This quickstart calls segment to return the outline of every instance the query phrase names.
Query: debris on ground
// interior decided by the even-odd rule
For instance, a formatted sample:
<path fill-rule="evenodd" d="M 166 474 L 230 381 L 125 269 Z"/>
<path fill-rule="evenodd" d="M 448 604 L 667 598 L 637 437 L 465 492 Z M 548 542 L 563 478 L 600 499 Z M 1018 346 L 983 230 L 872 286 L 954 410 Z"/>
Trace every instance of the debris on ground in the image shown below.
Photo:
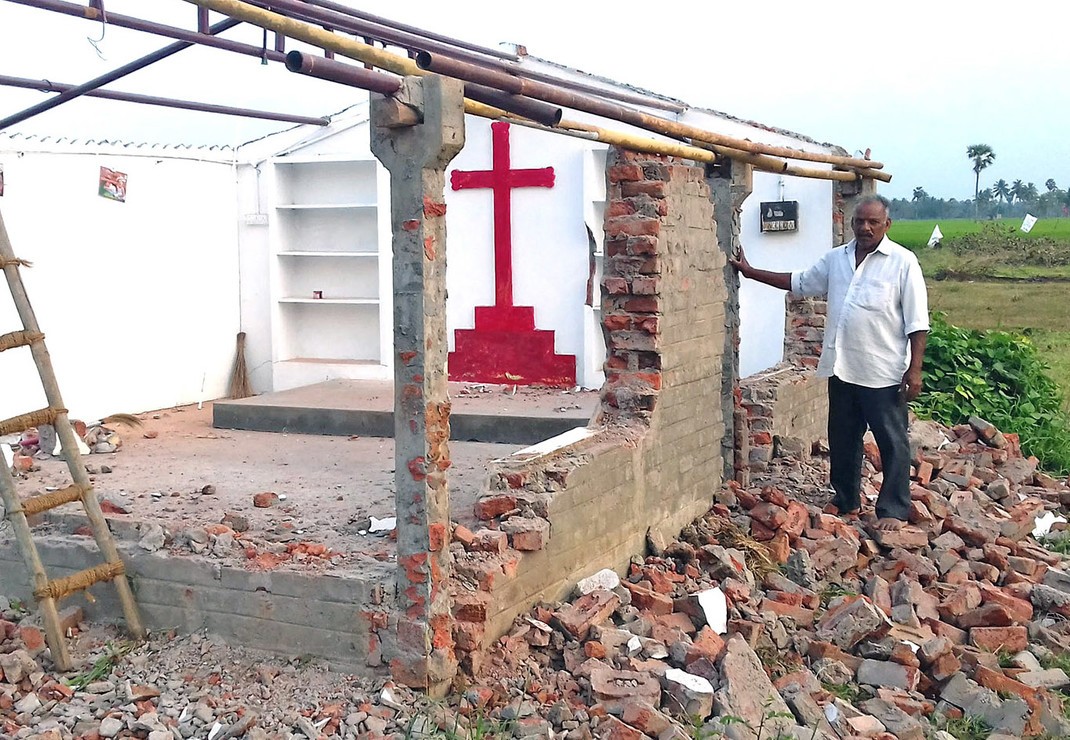
<path fill-rule="evenodd" d="M 1070 731 L 1064 708 L 1070 687 L 1070 562 L 1066 521 L 1070 482 L 1047 475 L 1019 451 L 1017 436 L 975 422 L 951 429 L 915 426 L 911 522 L 896 532 L 877 531 L 869 518 L 852 519 L 824 513 L 826 462 L 821 451 L 789 445 L 745 486 L 730 484 L 716 494 L 714 507 L 672 541 L 657 542 L 657 554 L 633 558 L 627 573 L 598 572 L 581 581 L 571 602 L 537 605 L 494 645 L 479 676 L 461 676 L 450 700 L 436 703 L 381 680 L 358 679 L 297 659 L 287 662 L 228 647 L 205 635 L 156 635 L 142 647 L 96 638 L 75 673 L 57 677 L 31 617 L 0 600 L 0 734 L 21 737 L 263 738 L 380 737 L 652 738 L 833 739 L 1066 738 Z M 241 548 L 240 517 L 175 536 L 174 546 L 209 549 L 224 541 Z M 329 558 L 292 534 L 251 556 Z M 863 491 L 872 503 L 881 480 L 879 452 L 866 444 Z M 458 526 L 457 542 L 473 533 Z"/>

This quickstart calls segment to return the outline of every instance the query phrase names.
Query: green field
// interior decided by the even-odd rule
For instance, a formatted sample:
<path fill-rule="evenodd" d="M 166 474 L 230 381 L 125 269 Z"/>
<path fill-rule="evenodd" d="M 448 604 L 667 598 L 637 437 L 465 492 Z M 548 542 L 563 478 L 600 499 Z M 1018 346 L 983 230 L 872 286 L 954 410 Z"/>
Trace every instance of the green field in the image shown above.
<path fill-rule="evenodd" d="M 976 254 L 947 248 L 930 249 L 925 246 L 936 221 L 900 221 L 893 224 L 888 237 L 913 249 L 919 256 L 929 291 L 931 310 L 945 312 L 952 324 L 968 328 L 1008 330 L 1028 334 L 1067 398 L 1067 408 L 1070 409 L 1070 281 L 1070 265 L 1008 264 L 1022 256 L 997 249 Z M 1070 255 L 1070 219 L 1040 220 L 1026 239 L 1048 238 L 1062 243 L 1055 247 L 1057 255 Z M 938 222 L 946 240 L 954 236 L 980 232 L 983 222 L 968 220 L 949 220 Z M 974 275 L 974 279 L 936 279 L 948 275 Z M 1013 282 L 1000 277 L 1030 278 L 1032 282 Z M 1007 219 L 1007 226 L 1016 225 Z"/>
<path fill-rule="evenodd" d="M 996 223 L 1016 229 L 1021 225 L 1021 219 L 1004 219 L 996 221 L 981 221 L 970 219 L 947 219 L 942 220 L 908 221 L 894 221 L 888 235 L 893 240 L 912 249 L 918 250 L 925 249 L 935 226 L 939 225 L 945 240 L 958 236 L 979 232 L 985 223 Z M 1052 238 L 1070 243 L 1070 218 L 1041 219 L 1028 234 L 1020 234 L 1026 239 Z"/>

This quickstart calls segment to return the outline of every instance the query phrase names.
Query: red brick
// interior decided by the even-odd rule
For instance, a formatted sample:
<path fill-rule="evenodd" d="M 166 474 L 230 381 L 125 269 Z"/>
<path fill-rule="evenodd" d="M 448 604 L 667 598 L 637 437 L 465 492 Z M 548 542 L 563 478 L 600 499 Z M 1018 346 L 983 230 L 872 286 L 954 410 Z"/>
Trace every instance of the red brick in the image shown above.
<path fill-rule="evenodd" d="M 673 612 L 673 601 L 669 596 L 657 592 L 641 584 L 625 582 L 623 584 L 632 595 L 632 605 L 641 610 L 649 611 L 657 615 L 665 615 Z"/>
<path fill-rule="evenodd" d="M 974 646 L 993 653 L 1002 651 L 1013 652 L 1020 652 L 1028 648 L 1028 634 L 1025 626 L 1000 626 L 998 627 L 975 627 L 969 630 L 969 640 Z"/>
<path fill-rule="evenodd" d="M 612 183 L 617 183 L 629 181 L 638 181 L 644 179 L 643 171 L 640 166 L 632 164 L 624 164 L 620 165 L 615 165 L 607 169 L 607 180 Z"/>
<path fill-rule="evenodd" d="M 474 513 L 477 519 L 482 520 L 490 520 L 517 508 L 517 501 L 514 496 L 504 495 L 496 495 L 477 500 L 474 509 Z"/>
<path fill-rule="evenodd" d="M 998 627 L 1012 625 L 1015 621 L 1005 606 L 997 603 L 989 603 L 970 611 L 958 618 L 957 624 L 960 628 L 967 629 L 975 627 Z"/>
<path fill-rule="evenodd" d="M 653 218 L 638 216 L 627 216 L 608 219 L 605 223 L 605 233 L 607 237 L 628 236 L 657 236 L 660 232 L 660 220 Z"/>
<path fill-rule="evenodd" d="M 762 502 L 756 506 L 749 512 L 751 519 L 759 522 L 771 530 L 777 530 L 788 521 L 788 511 L 781 507 L 767 502 Z"/>
<path fill-rule="evenodd" d="M 628 182 L 621 183 L 621 193 L 623 197 L 632 197 L 638 195 L 648 195 L 654 198 L 665 198 L 666 183 L 663 181 L 648 181 Z"/>
<path fill-rule="evenodd" d="M 692 645 L 688 647 L 685 659 L 685 665 L 691 663 L 700 658 L 705 658 L 715 664 L 725 652 L 726 644 L 724 640 L 708 626 L 704 626 L 695 638 Z"/>
<path fill-rule="evenodd" d="M 452 537 L 454 542 L 460 542 L 467 550 L 475 539 L 475 534 L 468 528 L 458 523 L 454 528 Z"/>
<path fill-rule="evenodd" d="M 772 611 L 781 616 L 785 616 L 790 617 L 795 620 L 796 624 L 801 627 L 808 627 L 812 625 L 814 620 L 814 610 L 795 605 L 783 603 L 775 600 L 767 599 L 762 602 L 761 609 Z"/>
<path fill-rule="evenodd" d="M 599 726 L 599 736 L 605 740 L 645 740 L 647 736 L 641 731 L 625 723 L 614 716 L 610 715 L 603 720 Z"/>
<path fill-rule="evenodd" d="M 620 604 L 620 599 L 615 593 L 599 589 L 580 597 L 570 604 L 565 605 L 555 613 L 554 620 L 557 626 L 577 639 L 582 640 L 586 638 L 592 626 L 600 623 L 607 619 Z"/>
<path fill-rule="evenodd" d="M 983 583 L 979 587 L 982 595 L 982 602 L 986 604 L 992 603 L 1001 605 L 1006 608 L 1011 617 L 1013 622 L 1020 623 L 1032 621 L 1033 607 L 1030 602 L 1014 596 L 995 586 Z"/>
<path fill-rule="evenodd" d="M 781 527 L 782 530 L 792 537 L 800 536 L 809 523 L 809 514 L 805 505 L 797 501 L 790 501 L 787 506 L 787 519 Z"/>
<path fill-rule="evenodd" d="M 929 667 L 926 673 L 938 682 L 942 682 L 961 670 L 962 666 L 960 661 L 953 652 L 948 652 L 935 659 Z"/>
<path fill-rule="evenodd" d="M 475 538 L 470 547 L 472 551 L 490 552 L 499 554 L 504 553 L 508 546 L 508 536 L 504 531 L 484 529 L 475 532 Z"/>
<path fill-rule="evenodd" d="M 27 651 L 33 655 L 35 655 L 45 649 L 45 639 L 43 634 L 38 628 L 31 626 L 25 626 L 19 628 L 19 635 Z"/>
<path fill-rule="evenodd" d="M 779 564 L 785 564 L 790 557 L 792 549 L 788 535 L 783 531 L 777 533 L 771 538 L 767 544 L 770 552 L 770 556 Z"/>

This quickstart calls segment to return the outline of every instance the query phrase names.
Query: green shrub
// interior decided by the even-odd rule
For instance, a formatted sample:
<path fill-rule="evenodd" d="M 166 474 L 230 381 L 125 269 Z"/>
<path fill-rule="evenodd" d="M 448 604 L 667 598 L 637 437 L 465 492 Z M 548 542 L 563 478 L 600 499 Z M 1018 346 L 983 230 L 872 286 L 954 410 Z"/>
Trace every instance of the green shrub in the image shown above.
<path fill-rule="evenodd" d="M 923 368 L 923 394 L 912 404 L 916 413 L 949 426 L 966 422 L 971 414 L 986 419 L 1004 431 L 1019 433 L 1024 454 L 1036 456 L 1044 469 L 1059 474 L 1070 472 L 1070 418 L 1063 409 L 1061 393 L 1028 337 L 1001 331 L 983 331 L 964 329 L 948 324 L 942 313 L 933 316 Z"/>

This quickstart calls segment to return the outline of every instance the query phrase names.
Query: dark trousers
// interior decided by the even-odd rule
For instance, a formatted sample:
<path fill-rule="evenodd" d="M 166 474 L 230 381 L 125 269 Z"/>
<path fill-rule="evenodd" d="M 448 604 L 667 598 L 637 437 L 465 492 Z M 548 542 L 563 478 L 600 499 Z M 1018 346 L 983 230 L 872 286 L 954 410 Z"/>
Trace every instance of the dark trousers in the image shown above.
<path fill-rule="evenodd" d="M 907 433 L 907 404 L 900 399 L 899 386 L 870 388 L 844 382 L 832 376 L 828 383 L 829 414 L 828 425 L 832 486 L 835 492 L 833 502 L 842 514 L 859 508 L 864 435 L 867 427 L 872 430 L 881 456 L 883 479 L 876 507 L 877 517 L 907 520 L 910 509 L 910 485 L 909 476 L 910 454 Z"/>

